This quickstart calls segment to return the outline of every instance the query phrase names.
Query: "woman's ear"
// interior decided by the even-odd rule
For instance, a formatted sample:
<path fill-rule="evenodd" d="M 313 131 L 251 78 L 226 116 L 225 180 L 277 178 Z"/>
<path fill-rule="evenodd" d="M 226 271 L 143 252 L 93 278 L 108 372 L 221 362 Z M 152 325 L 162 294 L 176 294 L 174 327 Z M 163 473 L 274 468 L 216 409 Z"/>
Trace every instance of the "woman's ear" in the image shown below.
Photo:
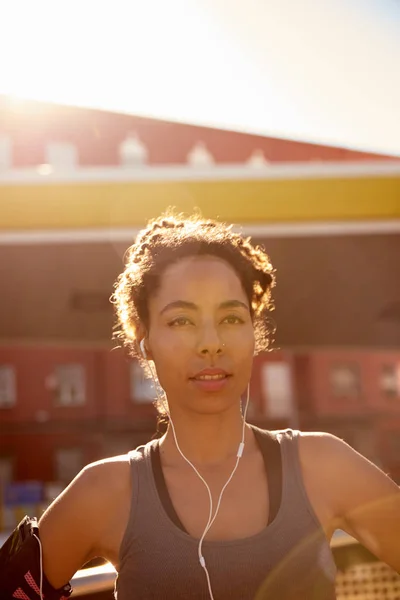
<path fill-rule="evenodd" d="M 147 360 L 153 360 L 153 355 L 151 350 L 149 346 L 148 338 L 145 338 L 144 341 L 144 345 L 147 357 Z"/>

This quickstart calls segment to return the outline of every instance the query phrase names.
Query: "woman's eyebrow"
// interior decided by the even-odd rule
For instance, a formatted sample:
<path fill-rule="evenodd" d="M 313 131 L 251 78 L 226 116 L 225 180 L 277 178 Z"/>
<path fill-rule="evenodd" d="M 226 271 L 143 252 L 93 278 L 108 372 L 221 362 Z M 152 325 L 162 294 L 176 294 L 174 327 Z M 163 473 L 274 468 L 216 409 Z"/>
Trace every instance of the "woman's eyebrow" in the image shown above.
<path fill-rule="evenodd" d="M 199 306 L 192 302 L 182 300 L 178 300 L 167 304 L 159 313 L 162 314 L 171 309 L 176 308 L 182 308 L 192 310 L 199 310 Z M 249 309 L 248 305 L 238 300 L 228 300 L 221 303 L 218 308 L 220 309 L 239 308 L 243 308 L 248 311 Z"/>
<path fill-rule="evenodd" d="M 249 306 L 243 302 L 238 300 L 229 300 L 220 304 L 219 307 L 220 309 L 239 308 L 243 308 L 247 310 L 249 310 Z"/>
<path fill-rule="evenodd" d="M 160 312 L 160 314 L 162 314 L 169 310 L 173 308 L 184 308 L 192 310 L 198 310 L 199 307 L 194 303 L 186 301 L 181 300 L 177 300 L 170 303 L 163 307 L 163 308 Z"/>

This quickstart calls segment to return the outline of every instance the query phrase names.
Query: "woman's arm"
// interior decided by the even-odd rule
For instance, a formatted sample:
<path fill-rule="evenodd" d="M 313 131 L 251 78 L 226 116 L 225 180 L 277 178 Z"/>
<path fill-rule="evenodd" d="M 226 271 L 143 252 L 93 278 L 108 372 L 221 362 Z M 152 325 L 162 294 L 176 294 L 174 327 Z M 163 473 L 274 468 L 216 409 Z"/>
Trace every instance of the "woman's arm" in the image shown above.
<path fill-rule="evenodd" d="M 113 487 L 110 478 L 110 466 L 106 463 L 94 463 L 84 468 L 48 508 L 39 521 L 39 530 L 43 553 L 43 560 L 44 572 L 50 584 L 56 589 L 66 584 L 81 567 L 91 559 L 98 555 L 96 551 L 98 547 L 104 531 L 107 526 L 105 515 L 111 514 L 112 494 Z"/>
<path fill-rule="evenodd" d="M 337 528 L 341 528 L 357 539 L 380 559 L 400 573 L 400 488 L 376 466 L 343 441 L 330 434 L 306 434 L 301 435 L 300 450 L 301 461 L 311 466 L 314 472 L 313 476 L 316 486 L 327 502 Z"/>

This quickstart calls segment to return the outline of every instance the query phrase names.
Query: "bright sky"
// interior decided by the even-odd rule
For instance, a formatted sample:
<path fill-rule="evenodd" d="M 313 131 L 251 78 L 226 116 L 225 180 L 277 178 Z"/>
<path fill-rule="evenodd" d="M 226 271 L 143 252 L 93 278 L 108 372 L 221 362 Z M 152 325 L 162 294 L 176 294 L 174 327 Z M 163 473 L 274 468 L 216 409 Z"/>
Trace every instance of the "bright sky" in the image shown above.
<path fill-rule="evenodd" d="M 400 0 L 112 0 L 9 0 L 2 7 L 0 31 L 0 92 L 33 98 L 107 109 L 274 135 L 400 154 Z"/>

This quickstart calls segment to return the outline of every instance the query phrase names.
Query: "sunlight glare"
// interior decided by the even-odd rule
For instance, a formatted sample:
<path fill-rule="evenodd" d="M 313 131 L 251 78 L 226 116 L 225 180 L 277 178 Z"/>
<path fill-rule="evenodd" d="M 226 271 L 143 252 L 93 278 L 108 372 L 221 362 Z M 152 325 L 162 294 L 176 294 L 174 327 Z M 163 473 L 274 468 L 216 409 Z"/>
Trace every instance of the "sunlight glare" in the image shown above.
<path fill-rule="evenodd" d="M 119 0 L 103 3 L 92 0 L 72 0 L 68 2 L 14 0 L 8 2 L 0 38 L 0 53 L 11 58 L 3 63 L 0 93 L 14 94 L 15 102 L 20 97 L 103 109 L 264 134 L 400 153 L 400 78 L 399 74 L 400 42 L 393 19 L 389 20 L 388 3 L 382 0 L 387 12 L 379 11 L 373 2 L 356 0 L 350 5 L 344 0 L 302 0 L 276 0 L 266 4 L 261 0 L 233 0 L 228 6 L 224 0 Z"/>

